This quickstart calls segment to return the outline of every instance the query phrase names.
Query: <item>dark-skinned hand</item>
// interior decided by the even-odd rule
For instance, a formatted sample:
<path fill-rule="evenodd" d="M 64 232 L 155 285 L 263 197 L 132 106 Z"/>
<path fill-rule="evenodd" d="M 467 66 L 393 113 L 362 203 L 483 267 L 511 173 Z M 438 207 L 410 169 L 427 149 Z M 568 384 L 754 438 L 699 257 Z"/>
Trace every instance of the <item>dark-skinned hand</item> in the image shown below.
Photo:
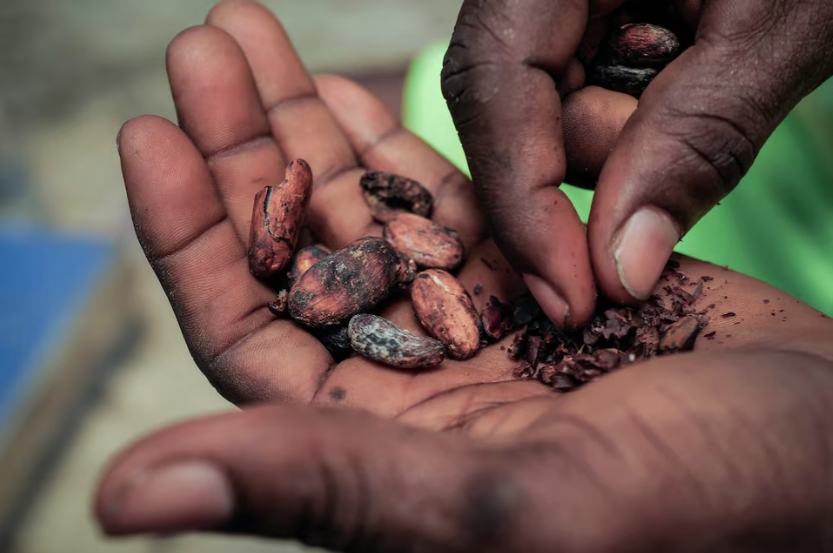
<path fill-rule="evenodd" d="M 357 186 L 364 168 L 386 169 L 419 179 L 437 195 L 436 221 L 459 230 L 471 253 L 460 278 L 469 287 L 484 285 L 477 307 L 492 293 L 507 299 L 522 291 L 520 280 L 486 239 L 470 183 L 430 148 L 400 127 L 378 102 L 356 84 L 333 76 L 311 80 L 295 55 L 282 27 L 265 9 L 247 0 L 221 2 L 211 13 L 206 25 L 185 31 L 170 44 L 168 66 L 182 129 L 155 117 L 128 122 L 119 139 L 127 189 L 138 236 L 169 297 L 196 362 L 222 394 L 248 409 L 171 427 L 145 439 L 115 459 L 102 482 L 94 509 L 105 531 L 113 535 L 206 531 L 292 538 L 342 551 L 596 552 L 757 550 L 762 544 L 794 550 L 830 547 L 833 392 L 833 323 L 809 307 L 754 279 L 693 260 L 680 260 L 689 278 L 714 277 L 698 307 L 714 302 L 713 313 L 736 312 L 735 318 L 712 317 L 713 340 L 699 339 L 694 353 L 660 358 L 622 370 L 568 395 L 559 395 L 537 383 L 512 379 L 513 363 L 497 344 L 467 362 L 446 362 L 434 370 L 418 374 L 396 371 L 357 357 L 336 365 L 321 345 L 294 323 L 273 318 L 264 306 L 274 295 L 248 273 L 245 245 L 253 196 L 264 184 L 281 181 L 286 159 L 304 157 L 317 175 L 310 212 L 313 231 L 331 248 L 377 232 Z M 404 301 L 384 314 L 418 332 L 408 304 Z"/>
<path fill-rule="evenodd" d="M 826 0 L 485 0 L 465 0 L 444 65 L 442 83 L 492 235 L 513 266 L 525 273 L 528 286 L 556 324 L 587 324 L 595 303 L 597 289 L 617 302 L 630 303 L 648 297 L 678 240 L 710 209 L 731 190 L 748 170 L 764 142 L 797 102 L 833 74 L 833 2 Z M 639 100 L 593 86 L 585 87 L 585 71 L 579 60 L 590 60 L 608 32 L 635 14 L 638 22 L 654 17 L 674 21 L 690 47 L 658 75 Z M 559 187 L 563 180 L 596 188 L 586 232 L 570 202 Z"/>

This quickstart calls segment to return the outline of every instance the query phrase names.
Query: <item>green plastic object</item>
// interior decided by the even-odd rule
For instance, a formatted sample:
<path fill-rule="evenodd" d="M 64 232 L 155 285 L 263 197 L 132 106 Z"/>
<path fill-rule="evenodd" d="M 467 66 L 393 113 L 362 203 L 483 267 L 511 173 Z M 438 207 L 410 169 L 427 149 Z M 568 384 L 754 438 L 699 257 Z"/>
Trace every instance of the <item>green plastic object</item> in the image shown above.
<path fill-rule="evenodd" d="M 764 147 L 752 168 L 736 190 L 701 220 L 685 237 L 676 250 L 681 253 L 740 271 L 772 284 L 833 317 L 833 81 L 828 81 L 800 104 L 779 127 Z M 441 92 L 439 77 L 447 44 L 437 43 L 425 49 L 412 63 L 405 84 L 403 112 L 403 124 L 469 175 L 466 160 Z M 592 202 L 592 192 L 564 184 L 563 188 L 585 222 Z"/>

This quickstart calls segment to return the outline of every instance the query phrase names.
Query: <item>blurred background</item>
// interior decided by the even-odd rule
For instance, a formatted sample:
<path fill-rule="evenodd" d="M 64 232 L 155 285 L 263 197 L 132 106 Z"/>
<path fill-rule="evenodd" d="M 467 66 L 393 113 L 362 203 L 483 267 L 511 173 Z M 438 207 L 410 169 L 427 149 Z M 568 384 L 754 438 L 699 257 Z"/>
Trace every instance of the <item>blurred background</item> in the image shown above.
<path fill-rule="evenodd" d="M 164 67 L 165 47 L 178 31 L 201 22 L 214 2 L 208 0 L 4 0 L 0 1 L 0 552 L 38 553 L 276 551 L 275 543 L 202 537 L 109 541 L 100 536 L 89 514 L 90 497 L 102 467 L 114 452 L 153 429 L 190 416 L 230 409 L 201 376 L 190 357 L 164 294 L 140 251 L 131 227 L 115 145 L 116 134 L 123 121 L 146 112 L 174 119 Z M 301 56 L 312 71 L 336 72 L 360 79 L 398 113 L 403 77 L 409 62 L 426 44 L 449 38 L 460 0 L 265 0 L 283 21 Z M 285 545 L 285 551 L 300 551 L 300 547 Z"/>

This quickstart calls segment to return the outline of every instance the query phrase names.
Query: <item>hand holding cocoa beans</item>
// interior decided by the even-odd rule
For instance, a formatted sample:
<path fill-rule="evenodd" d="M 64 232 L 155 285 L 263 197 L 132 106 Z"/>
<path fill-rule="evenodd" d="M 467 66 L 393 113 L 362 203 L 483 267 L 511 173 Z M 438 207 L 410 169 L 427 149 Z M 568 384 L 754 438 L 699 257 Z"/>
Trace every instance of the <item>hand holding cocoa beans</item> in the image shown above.
<path fill-rule="evenodd" d="M 247 0 L 234 0 L 215 7 L 205 25 L 184 31 L 168 49 L 168 67 L 180 126 L 152 116 L 128 122 L 119 135 L 119 150 L 136 233 L 172 305 L 196 364 L 226 398 L 248 408 L 166 428 L 115 457 L 100 487 L 94 511 L 105 533 L 112 536 L 210 531 L 295 539 L 336 550 L 536 553 L 547 551 L 824 551 L 830 548 L 829 453 L 831 449 L 833 351 L 830 319 L 769 286 L 743 275 L 689 259 L 667 267 L 653 298 L 639 308 L 597 308 L 582 333 L 552 326 L 532 299 L 522 296 L 514 272 L 483 233 L 468 181 L 411 134 L 397 130 L 393 118 L 357 84 L 331 77 L 311 81 L 279 23 L 263 8 Z M 260 283 L 251 276 L 246 258 L 254 196 L 266 185 L 282 182 L 284 161 L 306 155 L 320 174 L 306 214 L 310 234 L 334 252 L 370 233 L 381 235 L 361 197 L 354 154 L 373 170 L 399 168 L 442 195 L 431 220 L 459 230 L 467 260 L 455 277 L 472 296 L 488 344 L 468 361 L 446 361 L 436 370 L 394 371 L 357 355 L 337 364 L 325 348 L 353 355 L 349 327 L 310 328 L 287 319 L 286 267 Z M 397 345 L 420 343 L 438 355 L 446 348 L 422 332 L 402 289 L 375 308 L 413 336 L 397 336 Z M 361 313 L 351 319 L 358 345 L 374 357 L 413 351 L 387 349 L 388 324 Z M 619 371 L 637 353 L 684 350 L 696 334 L 695 352 L 663 357 Z M 300 249 L 292 268 L 292 283 L 310 271 L 319 254 Z M 416 265 L 398 254 L 401 283 L 413 281 Z M 552 162 L 554 149 L 525 148 L 528 157 Z M 571 389 L 608 371 L 615 373 L 563 397 L 550 391 Z M 327 181 L 328 167 L 350 168 Z M 278 318 L 262 307 L 271 301 Z M 539 224 L 521 215 L 515 222 Z M 270 127 L 278 141 L 262 135 Z M 497 10 L 501 2 L 481 3 Z"/>
<path fill-rule="evenodd" d="M 633 304 L 649 297 L 678 241 L 707 212 L 737 185 L 774 129 L 798 101 L 833 74 L 833 2 L 786 0 L 638 0 L 494 2 L 464 1 L 443 69 L 443 90 L 458 131 L 494 237 L 501 250 L 521 272 L 545 311 L 560 325 L 582 326 L 592 318 L 597 289 L 616 302 Z M 586 231 L 565 194 L 558 188 L 564 181 L 596 189 Z"/>

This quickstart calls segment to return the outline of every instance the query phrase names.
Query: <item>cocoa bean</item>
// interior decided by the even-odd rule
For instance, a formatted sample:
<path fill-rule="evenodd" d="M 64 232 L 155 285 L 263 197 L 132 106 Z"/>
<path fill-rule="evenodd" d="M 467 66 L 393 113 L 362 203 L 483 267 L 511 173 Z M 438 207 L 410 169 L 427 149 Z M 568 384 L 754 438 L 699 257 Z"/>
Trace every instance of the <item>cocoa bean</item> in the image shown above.
<path fill-rule="evenodd" d="M 335 360 L 340 362 L 350 356 L 353 351 L 349 335 L 347 326 L 333 326 L 322 329 L 313 329 L 312 333 L 325 347 L 328 350 Z"/>
<path fill-rule="evenodd" d="M 602 87 L 614 91 L 621 92 L 639 98 L 644 91 L 657 75 L 659 71 L 653 68 L 633 68 L 620 65 L 596 65 L 590 71 L 588 77 L 588 84 Z"/>
<path fill-rule="evenodd" d="M 400 284 L 406 285 L 412 283 L 415 278 L 418 271 L 418 268 L 414 260 L 401 252 L 397 252 L 401 260 L 399 277 Z"/>
<path fill-rule="evenodd" d="M 350 339 L 353 349 L 362 355 L 371 359 L 390 366 L 405 369 L 418 369 L 436 366 L 444 360 L 443 344 L 436 339 L 414 335 L 402 329 L 389 320 L 374 315 L 360 314 L 353 317 L 350 321 L 348 329 Z"/>
<path fill-rule="evenodd" d="M 646 23 L 629 23 L 621 26 L 612 33 L 608 40 L 608 44 L 611 49 L 615 63 L 631 67 L 661 67 L 676 57 L 680 50 L 680 42 L 676 35 L 669 30 L 659 26 Z"/>
<path fill-rule="evenodd" d="M 249 244 L 249 264 L 251 273 L 258 279 L 269 279 L 284 268 L 291 259 L 305 221 L 305 212 L 309 201 L 313 180 L 310 166 L 303 159 L 296 159 L 287 166 L 285 180 L 278 186 L 267 186 L 256 195 L 253 212 Z"/>
<path fill-rule="evenodd" d="M 701 323 L 697 316 L 687 316 L 672 324 L 660 340 L 659 347 L 660 353 L 672 353 L 688 351 L 692 350 L 697 337 L 701 329 Z"/>
<path fill-rule="evenodd" d="M 385 300 L 399 285 L 407 271 L 402 268 L 403 263 L 397 251 L 387 242 L 380 238 L 371 237 L 360 239 L 333 253 L 311 267 L 292 287 L 289 294 L 289 311 L 292 318 L 310 327 L 320 328 L 343 323 L 355 314 L 372 310 Z"/>
<path fill-rule="evenodd" d="M 492 342 L 496 342 L 500 340 L 510 332 L 513 327 L 513 311 L 512 306 L 500 302 L 495 296 L 491 296 L 489 302 L 481 313 L 482 328 L 487 340 Z"/>
<path fill-rule="evenodd" d="M 429 217 L 432 211 L 433 195 L 418 182 L 408 178 L 380 171 L 368 171 L 359 182 L 373 217 L 384 224 L 402 212 L 410 212 L 425 217 Z"/>
<path fill-rule="evenodd" d="M 426 218 L 408 213 L 403 213 L 398 215 L 386 224 L 383 230 L 384 237 L 398 250 L 414 260 L 419 268 L 454 270 L 460 266 L 463 260 L 463 247 L 462 243 L 454 231 L 441 226 Z"/>
<path fill-rule="evenodd" d="M 429 270 L 418 274 L 411 288 L 411 297 L 415 314 L 428 333 L 441 341 L 445 347 L 450 357 L 459 360 L 468 359 L 475 355 L 480 346 L 480 323 L 478 315 L 471 298 L 460 282 L 450 274 L 441 270 Z"/>
<path fill-rule="evenodd" d="M 320 246 L 314 245 L 303 248 L 296 253 L 292 260 L 288 274 L 288 278 L 290 286 L 300 278 L 310 268 L 316 263 L 329 255 L 329 251 Z"/>

